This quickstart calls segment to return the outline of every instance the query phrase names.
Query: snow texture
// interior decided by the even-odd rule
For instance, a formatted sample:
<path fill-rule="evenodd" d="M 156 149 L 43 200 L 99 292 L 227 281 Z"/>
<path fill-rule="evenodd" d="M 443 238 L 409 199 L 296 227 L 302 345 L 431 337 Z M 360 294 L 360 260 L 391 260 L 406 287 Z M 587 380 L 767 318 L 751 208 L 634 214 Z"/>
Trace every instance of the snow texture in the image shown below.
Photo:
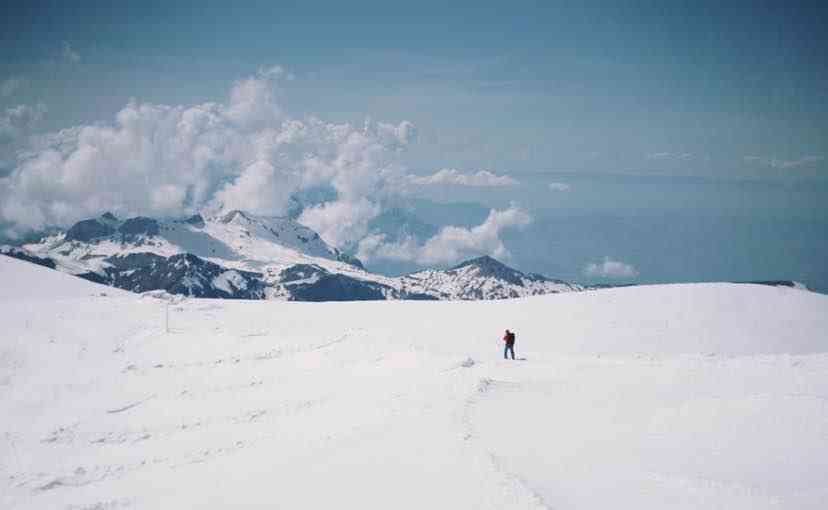
<path fill-rule="evenodd" d="M 315 303 L 189 299 L 170 302 L 166 293 L 138 295 L 102 286 L 23 261 L 0 256 L 0 509 L 72 508 L 448 508 L 823 509 L 828 498 L 828 296 L 782 287 L 728 284 L 642 286 L 494 301 Z M 506 327 L 517 332 L 517 361 L 503 361 L 501 335 Z"/>

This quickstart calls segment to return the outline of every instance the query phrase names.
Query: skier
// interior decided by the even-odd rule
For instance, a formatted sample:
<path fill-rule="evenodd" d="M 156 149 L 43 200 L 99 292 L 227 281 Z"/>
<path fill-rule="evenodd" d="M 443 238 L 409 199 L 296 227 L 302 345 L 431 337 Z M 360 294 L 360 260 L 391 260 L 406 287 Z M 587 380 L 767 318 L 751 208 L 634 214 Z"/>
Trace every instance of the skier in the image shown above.
<path fill-rule="evenodd" d="M 514 332 L 510 332 L 507 328 L 504 335 L 503 340 L 505 342 L 504 355 L 504 359 L 508 359 L 507 357 L 507 353 L 511 352 L 511 359 L 514 360 L 515 356 L 514 350 L 515 336 Z"/>

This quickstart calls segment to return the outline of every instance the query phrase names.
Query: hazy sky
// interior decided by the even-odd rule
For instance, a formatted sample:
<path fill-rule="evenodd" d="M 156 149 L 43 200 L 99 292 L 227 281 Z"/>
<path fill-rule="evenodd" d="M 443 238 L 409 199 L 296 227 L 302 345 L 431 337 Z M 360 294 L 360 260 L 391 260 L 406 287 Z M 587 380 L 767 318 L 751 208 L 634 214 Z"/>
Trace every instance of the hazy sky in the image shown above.
<path fill-rule="evenodd" d="M 303 219 L 336 244 L 356 245 L 369 233 L 362 226 L 383 210 L 390 195 L 421 196 L 528 214 L 530 227 L 519 214 L 482 230 L 452 237 L 457 256 L 479 251 L 510 256 L 532 270 L 554 271 L 585 279 L 616 276 L 642 280 L 728 278 L 730 273 L 709 271 L 710 263 L 681 262 L 682 271 L 665 272 L 635 254 L 630 242 L 582 248 L 575 260 L 537 257 L 538 242 L 556 242 L 548 221 L 587 216 L 593 238 L 608 238 L 590 222 L 597 218 L 664 217 L 665 211 L 683 218 L 711 218 L 716 243 L 733 235 L 716 230 L 733 217 L 745 222 L 816 222 L 816 227 L 790 227 L 812 241 L 793 255 L 786 255 L 779 231 L 769 227 L 762 240 L 781 262 L 768 271 L 758 253 L 731 278 L 807 276 L 828 279 L 817 258 L 825 259 L 826 187 L 828 175 L 828 10 L 817 2 L 607 2 L 587 5 L 583 2 L 247 2 L 230 8 L 225 2 L 86 2 L 74 5 L 64 2 L 25 2 L 0 8 L 0 215 L 6 234 L 75 220 L 108 207 L 131 213 L 174 213 L 241 202 L 265 212 L 279 213 L 287 193 L 319 185 L 334 186 L 340 199 Z M 449 262 L 450 256 L 411 246 L 397 263 Z M 520 248 L 530 244 L 516 233 L 533 236 L 532 260 Z M 354 229 L 333 228 L 343 218 L 354 219 Z M 371 256 L 388 261 L 392 252 L 375 249 Z M 637 247 L 660 234 L 653 232 L 635 239 Z"/>

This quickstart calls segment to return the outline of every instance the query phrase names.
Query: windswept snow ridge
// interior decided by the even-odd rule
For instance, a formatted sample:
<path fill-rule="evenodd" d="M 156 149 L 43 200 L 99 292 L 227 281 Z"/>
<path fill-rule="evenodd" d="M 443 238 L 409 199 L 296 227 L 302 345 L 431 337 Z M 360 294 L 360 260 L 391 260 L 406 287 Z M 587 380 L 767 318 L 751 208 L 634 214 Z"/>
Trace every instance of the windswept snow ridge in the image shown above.
<path fill-rule="evenodd" d="M 0 508 L 222 508 L 231 507 L 340 508 L 635 508 L 822 509 L 828 496 L 828 343 L 828 296 L 763 285 L 711 284 L 633 287 L 495 301 L 305 303 L 171 298 L 159 290 L 142 296 L 102 286 L 23 261 L 0 256 L 0 448 Z M 500 337 L 505 327 L 517 331 L 517 361 L 503 361 Z M 297 272 L 295 281 L 319 276 Z"/>

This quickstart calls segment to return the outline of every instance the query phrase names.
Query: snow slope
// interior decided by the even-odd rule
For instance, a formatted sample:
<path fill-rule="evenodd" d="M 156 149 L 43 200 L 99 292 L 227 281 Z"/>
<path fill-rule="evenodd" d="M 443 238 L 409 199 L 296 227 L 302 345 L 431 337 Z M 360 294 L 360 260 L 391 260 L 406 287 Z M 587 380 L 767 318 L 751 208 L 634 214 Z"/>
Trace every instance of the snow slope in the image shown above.
<path fill-rule="evenodd" d="M 711 284 L 635 287 L 497 301 L 308 303 L 190 299 L 170 306 L 170 331 L 165 330 L 166 301 L 101 287 L 23 262 L 0 257 L 0 417 L 0 508 L 553 508 L 560 509 L 637 508 L 818 509 L 828 498 L 828 296 L 760 285 Z M 519 361 L 502 361 L 499 337 L 504 327 L 516 330 Z M 17 282 L 31 286 L 22 296 Z"/>
<path fill-rule="evenodd" d="M 96 284 L 52 269 L 6 256 L 0 256 L 0 298 L 4 304 L 19 300 L 26 301 L 33 300 L 44 301 L 62 299 L 114 296 L 136 296 L 129 292 L 108 286 Z M 5 312 L 2 318 L 7 318 Z"/>

